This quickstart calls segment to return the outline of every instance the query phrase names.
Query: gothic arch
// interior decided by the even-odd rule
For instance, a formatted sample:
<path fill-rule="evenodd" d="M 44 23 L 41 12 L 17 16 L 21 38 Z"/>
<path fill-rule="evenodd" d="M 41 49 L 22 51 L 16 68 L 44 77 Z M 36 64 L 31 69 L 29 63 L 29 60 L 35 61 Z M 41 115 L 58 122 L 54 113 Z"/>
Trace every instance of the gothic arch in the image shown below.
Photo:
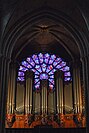
<path fill-rule="evenodd" d="M 45 17 L 46 18 L 48 18 L 53 21 L 57 24 L 59 23 L 63 25 L 68 31 L 71 35 L 75 41 L 77 45 L 79 50 L 80 56 L 81 57 L 85 56 L 88 52 L 87 49 L 88 51 L 87 44 L 86 46 L 87 42 L 87 41 L 84 35 L 82 35 L 81 31 L 77 30 L 77 28 L 75 27 L 77 27 L 69 17 L 63 13 L 49 8 L 45 9 L 43 7 L 43 10 L 40 9 L 35 12 L 31 17 L 31 14 L 30 13 L 25 16 L 19 20 L 14 24 L 10 30 L 11 31 L 8 31 L 6 35 L 3 39 L 2 45 L 3 43 L 4 49 L 2 46 L 2 53 L 3 51 L 2 55 L 4 55 L 9 58 L 11 58 L 11 55 L 14 49 L 14 47 L 16 44 L 18 39 L 24 34 L 26 29 L 28 29 L 28 28 L 33 26 L 34 28 L 34 26 L 37 22 L 37 21 L 41 20 Z M 32 31 L 33 35 L 31 36 L 29 40 L 32 40 L 37 33 L 36 31 Z M 55 32 L 52 33 L 56 34 L 56 30 Z"/>
<path fill-rule="evenodd" d="M 6 93 L 7 84 L 5 80 L 7 80 L 9 63 L 7 60 L 8 58 L 10 62 L 11 61 L 11 57 L 18 39 L 24 34 L 26 29 L 28 29 L 29 25 L 31 27 L 36 24 L 40 19 L 41 21 L 44 17 L 46 18 L 50 18 L 50 20 L 51 20 L 57 23 L 57 24 L 60 23 L 67 29 L 73 38 L 76 43 L 77 46 L 79 50 L 80 58 L 82 59 L 83 65 L 83 75 L 85 80 L 85 84 L 86 90 L 85 88 L 86 92 L 88 88 L 88 82 L 89 76 L 87 76 L 88 63 L 89 59 L 85 59 L 85 55 L 86 57 L 88 54 L 88 49 L 86 44 L 88 44 L 86 37 L 80 32 L 82 31 L 77 30 L 76 25 L 72 22 L 70 18 L 63 13 L 55 11 L 55 10 L 48 8 L 50 9 L 43 9 L 41 12 L 41 9 L 37 10 L 36 13 L 32 13 L 34 14 L 30 17 L 31 14 L 28 14 L 22 18 L 14 25 L 12 27 L 10 30 L 3 39 L 2 45 L 2 54 L 4 57 L 2 68 L 2 69 L 4 72 L 4 76 L 3 77 L 2 82 L 5 82 L 5 84 L 6 85 L 2 86 L 3 92 L 3 94 Z M 36 35 L 39 32 L 33 31 L 31 32 L 34 34 L 30 34 L 29 40 L 31 41 Z M 56 38 L 60 40 L 56 33 L 57 32 L 53 32 L 56 36 Z M 5 73 L 7 73 L 7 75 L 5 78 Z M 5 100 L 6 99 L 6 95 L 4 95 Z M 3 107 L 2 105 L 3 109 L 1 110 L 4 110 L 4 105 Z M 5 70 L 4 70 L 4 66 L 5 66 Z M 71 51 L 70 53 L 72 54 Z M 4 61 L 5 59 L 5 63 Z"/>

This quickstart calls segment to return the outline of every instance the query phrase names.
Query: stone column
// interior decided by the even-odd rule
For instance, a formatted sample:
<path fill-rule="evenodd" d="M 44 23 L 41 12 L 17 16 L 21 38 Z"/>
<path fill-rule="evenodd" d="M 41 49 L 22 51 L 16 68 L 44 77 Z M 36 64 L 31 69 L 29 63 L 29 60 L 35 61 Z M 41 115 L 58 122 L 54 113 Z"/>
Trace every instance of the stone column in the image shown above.
<path fill-rule="evenodd" d="M 32 95 L 33 87 L 34 77 L 34 73 L 31 71 L 26 71 L 26 90 L 25 94 L 26 92 L 25 99 L 25 114 L 31 114 L 32 112 Z"/>
<path fill-rule="evenodd" d="M 9 68 L 10 59 L 6 58 L 8 57 L 0 56 L 0 133 L 4 133 L 5 131 L 5 127 L 6 113 L 6 103 L 8 88 L 8 82 Z"/>
<path fill-rule="evenodd" d="M 74 62 L 73 69 L 73 90 L 74 94 L 73 92 L 74 96 L 74 105 L 75 113 L 82 113 L 82 101 L 81 88 L 80 74 L 80 66 L 78 62 Z"/>
<path fill-rule="evenodd" d="M 84 90 L 85 94 L 84 92 L 85 98 L 85 110 L 86 124 L 86 133 L 89 133 L 89 55 L 84 57 L 80 60 L 82 60 L 83 74 L 83 80 L 84 86 Z"/>
<path fill-rule="evenodd" d="M 41 80 L 41 84 L 40 82 L 41 88 L 41 109 L 42 115 L 45 114 L 47 114 L 48 110 L 48 86 L 49 88 L 48 84 L 48 80 Z"/>
<path fill-rule="evenodd" d="M 57 72 L 56 70 L 54 77 L 55 77 L 55 81 L 56 95 L 56 99 L 57 103 L 56 101 L 57 107 L 57 113 L 60 114 L 58 113 L 63 114 L 63 102 L 64 104 L 63 99 L 63 75 L 64 75 L 62 71 L 58 70 Z"/>

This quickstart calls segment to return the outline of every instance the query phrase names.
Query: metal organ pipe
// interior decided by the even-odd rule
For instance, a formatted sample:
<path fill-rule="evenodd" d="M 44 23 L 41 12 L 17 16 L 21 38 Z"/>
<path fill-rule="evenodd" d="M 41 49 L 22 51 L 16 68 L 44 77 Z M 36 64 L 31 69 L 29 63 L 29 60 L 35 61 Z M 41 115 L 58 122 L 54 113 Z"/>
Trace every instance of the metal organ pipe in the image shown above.
<path fill-rule="evenodd" d="M 55 82 L 56 96 L 56 106 L 57 104 L 56 110 L 58 114 L 61 113 L 59 114 L 63 114 L 63 77 L 64 75 L 62 71 L 58 70 L 59 71 L 56 71 L 54 76 L 55 78 Z"/>
<path fill-rule="evenodd" d="M 34 73 L 31 71 L 26 71 L 26 90 L 25 94 L 26 92 L 25 99 L 25 113 L 28 114 L 30 113 L 31 115 L 32 111 L 32 96 L 33 92 L 32 94 L 33 88 L 33 83 L 34 79 L 33 81 L 34 77 Z"/>

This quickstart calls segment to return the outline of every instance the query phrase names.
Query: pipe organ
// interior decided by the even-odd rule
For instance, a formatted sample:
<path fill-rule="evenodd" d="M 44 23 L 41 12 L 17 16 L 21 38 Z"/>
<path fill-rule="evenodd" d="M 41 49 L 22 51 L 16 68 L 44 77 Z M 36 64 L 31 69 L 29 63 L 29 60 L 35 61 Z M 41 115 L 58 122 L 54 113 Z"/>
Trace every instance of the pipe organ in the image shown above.
<path fill-rule="evenodd" d="M 35 85 L 34 78 L 35 75 L 33 71 L 27 70 L 25 73 L 25 82 L 23 82 L 24 86 L 24 100 L 23 98 L 24 106 L 24 111 L 23 115 L 26 117 L 25 121 L 27 120 L 27 123 L 29 125 L 28 128 L 33 126 L 36 121 L 40 124 L 39 125 L 43 124 L 44 125 L 51 122 L 51 125 L 53 121 L 54 121 L 57 128 L 60 127 L 58 120 L 60 119 L 60 122 L 61 123 L 62 123 L 64 118 L 62 119 L 61 120 L 59 115 L 63 116 L 65 111 L 64 110 L 64 86 L 65 88 L 64 81 L 64 75 L 63 71 L 59 70 L 57 70 L 54 74 L 54 88 L 50 88 L 49 81 L 49 79 L 40 79 L 40 86 L 37 87 L 39 88 L 35 88 L 34 83 Z M 16 75 L 16 71 L 14 66 L 11 67 L 11 72 L 9 78 L 8 94 L 7 103 L 7 116 L 9 119 L 8 114 L 15 116 L 19 114 L 20 114 L 19 107 L 18 109 L 16 103 L 15 98 L 16 94 L 15 85 L 16 79 L 15 81 Z M 79 68 L 76 68 L 76 66 L 73 70 L 73 87 L 74 107 L 74 112 L 72 112 L 72 115 L 80 113 L 82 113 L 81 87 L 80 79 Z M 25 123 L 24 128 L 26 124 L 26 122 L 23 123 Z M 47 76 L 45 73 L 44 76 L 45 74 L 47 78 Z M 56 117 L 56 121 L 55 119 Z"/>

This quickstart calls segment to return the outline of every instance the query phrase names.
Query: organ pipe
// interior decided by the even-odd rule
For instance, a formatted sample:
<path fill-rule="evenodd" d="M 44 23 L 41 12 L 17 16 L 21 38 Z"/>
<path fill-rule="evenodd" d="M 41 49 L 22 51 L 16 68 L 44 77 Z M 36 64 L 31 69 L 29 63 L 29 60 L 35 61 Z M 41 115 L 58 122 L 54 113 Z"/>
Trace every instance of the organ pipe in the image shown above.
<path fill-rule="evenodd" d="M 74 99 L 74 105 L 75 113 L 80 113 L 78 112 L 82 113 L 82 100 L 81 91 L 81 87 L 80 74 L 80 69 L 78 65 L 76 63 L 73 68 L 73 85 Z"/>
<path fill-rule="evenodd" d="M 56 95 L 56 101 L 57 109 L 56 107 L 57 113 L 59 113 L 63 114 L 63 72 L 59 70 L 57 72 L 56 70 L 54 77 L 55 77 L 55 81 Z"/>
<path fill-rule="evenodd" d="M 40 82 L 41 86 L 41 108 L 42 114 L 47 114 L 48 108 L 48 80 L 41 80 L 41 84 Z"/>
<path fill-rule="evenodd" d="M 9 77 L 8 90 L 7 103 L 7 113 L 9 114 L 13 114 L 14 113 L 15 105 L 16 107 L 15 103 L 16 105 L 15 101 L 15 97 L 16 87 L 16 64 L 13 63 L 12 65 L 11 63 Z"/>
<path fill-rule="evenodd" d="M 34 79 L 33 81 L 34 77 L 34 73 L 31 71 L 26 71 L 26 90 L 25 94 L 26 92 L 25 99 L 25 113 L 28 114 L 30 113 L 31 115 L 32 111 L 32 98 L 33 92 L 32 94 L 33 89 L 33 85 Z"/>

